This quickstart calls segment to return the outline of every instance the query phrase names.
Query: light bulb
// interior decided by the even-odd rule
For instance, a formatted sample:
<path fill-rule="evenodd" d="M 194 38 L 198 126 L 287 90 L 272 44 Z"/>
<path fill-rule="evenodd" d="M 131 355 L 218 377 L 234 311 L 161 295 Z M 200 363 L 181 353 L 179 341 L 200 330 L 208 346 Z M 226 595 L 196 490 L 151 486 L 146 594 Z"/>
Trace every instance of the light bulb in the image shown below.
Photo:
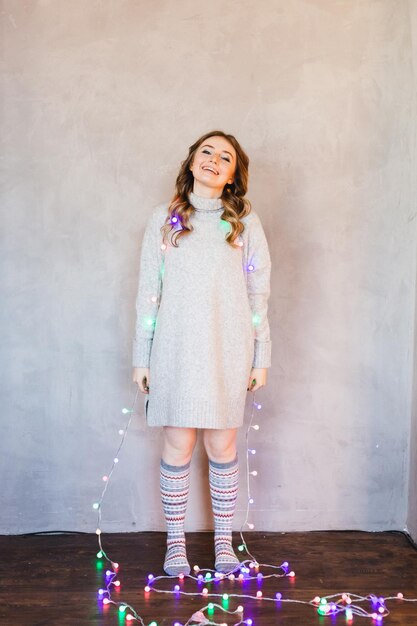
<path fill-rule="evenodd" d="M 248 264 L 248 269 L 249 271 L 253 271 L 254 269 L 254 267 L 251 263 L 249 266 Z"/>
<path fill-rule="evenodd" d="M 147 593 L 150 592 L 151 588 L 147 585 L 144 587 L 144 591 Z"/>
<path fill-rule="evenodd" d="M 108 480 L 108 475 L 107 477 L 106 475 L 102 477 L 102 480 L 105 482 L 109 481 Z"/>
<path fill-rule="evenodd" d="M 209 594 L 208 593 L 208 589 L 207 588 L 203 588 L 202 590 L 202 594 L 205 595 Z"/>
<path fill-rule="evenodd" d="M 100 535 L 101 533 L 101 531 L 98 527 L 96 530 L 96 535 Z"/>
<path fill-rule="evenodd" d="M 275 597 L 278 601 L 282 599 L 282 594 L 278 592 L 279 593 L 276 593 Z"/>
<path fill-rule="evenodd" d="M 119 460 L 116 456 L 116 458 L 114 458 L 114 462 L 116 465 L 119 461 Z"/>
<path fill-rule="evenodd" d="M 167 248 L 166 244 L 162 243 L 164 244 L 161 244 L 161 249 L 164 250 Z"/>
<path fill-rule="evenodd" d="M 123 435 L 124 434 L 124 430 L 123 429 L 119 429 L 118 433 L 119 435 Z"/>
<path fill-rule="evenodd" d="M 119 608 L 119 612 L 121 612 L 121 613 L 125 612 L 127 607 L 124 605 L 120 605 Z"/>
<path fill-rule="evenodd" d="M 257 474 L 258 474 L 256 470 L 253 471 L 249 473 L 253 476 L 257 476 Z"/>
<path fill-rule="evenodd" d="M 252 426 L 253 429 L 257 431 L 261 428 L 260 427 L 258 424 L 256 424 Z"/>
<path fill-rule="evenodd" d="M 226 601 L 230 598 L 229 597 L 227 593 L 224 593 L 222 597 L 224 598 L 222 599 Z"/>
<path fill-rule="evenodd" d="M 123 414 L 127 414 L 131 411 L 127 408 L 123 408 L 122 411 Z"/>
<path fill-rule="evenodd" d="M 249 504 L 253 504 L 254 503 L 254 499 L 252 498 L 249 499 Z"/>
<path fill-rule="evenodd" d="M 96 510 L 99 509 L 99 503 L 95 503 L 92 505 L 94 507 L 92 508 Z"/>
<path fill-rule="evenodd" d="M 258 403 L 256 406 L 259 411 L 262 407 L 262 404 Z"/>
<path fill-rule="evenodd" d="M 257 598 L 262 598 L 262 591 L 258 590 L 256 594 Z"/>
<path fill-rule="evenodd" d="M 254 529 L 254 524 L 252 523 L 248 523 L 249 530 L 250 529 Z"/>
<path fill-rule="evenodd" d="M 241 613 L 243 613 L 244 609 L 243 606 L 239 605 L 236 610 L 236 612 Z"/>
<path fill-rule="evenodd" d="M 104 598 L 103 600 L 103 604 L 107 605 L 107 604 L 111 603 L 110 602 L 109 598 Z"/>

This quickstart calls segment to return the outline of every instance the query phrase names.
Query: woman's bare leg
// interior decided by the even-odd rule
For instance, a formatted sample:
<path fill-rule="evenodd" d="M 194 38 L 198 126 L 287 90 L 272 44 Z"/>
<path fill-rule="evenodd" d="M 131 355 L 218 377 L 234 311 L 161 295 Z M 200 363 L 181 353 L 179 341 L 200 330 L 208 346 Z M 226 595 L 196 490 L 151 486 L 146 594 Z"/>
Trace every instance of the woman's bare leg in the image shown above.
<path fill-rule="evenodd" d="M 234 552 L 232 545 L 232 526 L 237 496 L 239 475 L 236 442 L 237 429 L 212 430 L 207 429 L 204 433 L 204 444 L 209 460 L 209 476 L 210 490 L 214 519 L 215 543 L 215 569 L 220 572 L 227 573 L 236 569 L 240 563 Z"/>
<path fill-rule="evenodd" d="M 164 570 L 169 575 L 190 574 L 190 566 L 187 560 L 184 527 L 184 523 L 189 491 L 189 483 L 190 463 L 196 440 L 197 433 L 196 429 L 190 428 L 164 427 L 164 443 L 160 469 L 160 486 L 161 496 L 167 527 L 167 550 L 164 563 Z"/>

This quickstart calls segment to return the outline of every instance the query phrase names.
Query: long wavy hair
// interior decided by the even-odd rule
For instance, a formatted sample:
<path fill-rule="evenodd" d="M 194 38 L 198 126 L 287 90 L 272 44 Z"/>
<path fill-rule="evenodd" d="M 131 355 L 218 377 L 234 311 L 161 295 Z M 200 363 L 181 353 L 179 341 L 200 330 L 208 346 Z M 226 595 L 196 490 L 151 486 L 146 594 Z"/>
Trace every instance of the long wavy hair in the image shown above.
<path fill-rule="evenodd" d="M 213 131 L 203 135 L 193 144 L 189 148 L 188 157 L 181 163 L 181 167 L 176 180 L 176 190 L 168 207 L 168 213 L 164 224 L 161 229 L 165 243 L 169 238 L 172 245 L 178 248 L 178 241 L 181 236 L 188 235 L 194 230 L 189 217 L 196 211 L 189 202 L 188 195 L 193 189 L 194 179 L 190 166 L 198 149 L 208 138 L 216 136 L 225 138 L 234 148 L 236 152 L 236 165 L 233 182 L 224 186 L 221 198 L 224 210 L 220 218 L 229 223 L 231 227 L 225 239 L 233 248 L 237 246 L 236 240 L 245 228 L 240 220 L 251 212 L 251 203 L 244 197 L 247 191 L 249 158 L 233 135 L 227 134 L 222 131 Z"/>

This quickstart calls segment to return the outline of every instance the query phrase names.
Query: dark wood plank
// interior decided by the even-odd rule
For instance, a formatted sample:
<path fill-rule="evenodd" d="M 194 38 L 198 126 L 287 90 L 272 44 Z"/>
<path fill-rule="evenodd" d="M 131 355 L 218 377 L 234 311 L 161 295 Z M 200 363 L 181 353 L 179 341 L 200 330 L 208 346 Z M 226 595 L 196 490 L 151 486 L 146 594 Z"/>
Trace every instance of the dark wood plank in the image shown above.
<path fill-rule="evenodd" d="M 297 574 L 294 580 L 287 578 L 242 583 L 225 580 L 210 586 L 218 592 L 255 594 L 261 588 L 264 595 L 272 597 L 279 591 L 285 599 L 311 601 L 314 597 L 346 592 L 364 595 L 372 593 L 378 596 L 396 595 L 400 591 L 407 597 L 417 597 L 417 552 L 401 533 L 329 532 L 305 533 L 246 533 L 245 537 L 251 551 L 259 562 L 278 564 L 287 561 Z M 125 624 L 125 620 L 112 605 L 105 607 L 97 599 L 97 589 L 102 586 L 106 565 L 97 560 L 97 537 L 93 535 L 53 535 L 49 536 L 0 536 L 0 551 L 1 557 L 0 624 L 7 626 L 87 625 L 107 626 Z M 103 545 L 109 556 L 120 563 L 121 588 L 112 594 L 113 599 L 132 604 L 148 625 L 153 619 L 161 626 L 172 626 L 176 619 L 183 624 L 196 610 L 209 603 L 202 596 L 176 598 L 170 594 L 144 593 L 147 574 L 162 575 L 162 565 L 165 549 L 165 533 L 103 534 Z M 255 626 L 279 625 L 283 626 L 332 625 L 346 624 L 346 616 L 321 617 L 312 606 L 230 598 L 228 606 L 232 611 L 241 603 L 245 608 L 245 618 L 251 617 Z M 213 568 L 212 533 L 188 533 L 187 540 L 190 562 L 204 568 Z M 392 613 L 383 622 L 392 626 L 417 626 L 417 604 L 393 600 L 386 604 Z M 237 623 L 238 619 L 216 610 L 212 618 L 218 622 Z M 186 580 L 182 585 L 183 590 L 194 593 L 199 589 L 194 581 Z M 177 580 L 159 582 L 158 588 L 172 589 Z M 376 624 L 372 620 L 354 617 L 353 624 Z M 235 544 L 240 542 L 236 533 Z"/>

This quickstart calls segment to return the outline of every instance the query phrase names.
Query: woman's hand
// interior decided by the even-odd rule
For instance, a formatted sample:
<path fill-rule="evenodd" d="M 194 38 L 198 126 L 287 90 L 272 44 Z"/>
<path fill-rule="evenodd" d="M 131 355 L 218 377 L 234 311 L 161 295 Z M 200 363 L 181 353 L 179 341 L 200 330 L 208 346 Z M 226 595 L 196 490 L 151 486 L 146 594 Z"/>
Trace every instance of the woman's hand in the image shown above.
<path fill-rule="evenodd" d="M 254 392 L 260 388 L 266 385 L 267 377 L 267 368 L 252 368 L 251 373 L 249 378 L 247 390 Z"/>
<path fill-rule="evenodd" d="M 147 394 L 149 393 L 150 379 L 150 372 L 149 368 L 135 367 L 133 369 L 133 382 L 137 383 L 138 386 L 141 392 Z"/>

